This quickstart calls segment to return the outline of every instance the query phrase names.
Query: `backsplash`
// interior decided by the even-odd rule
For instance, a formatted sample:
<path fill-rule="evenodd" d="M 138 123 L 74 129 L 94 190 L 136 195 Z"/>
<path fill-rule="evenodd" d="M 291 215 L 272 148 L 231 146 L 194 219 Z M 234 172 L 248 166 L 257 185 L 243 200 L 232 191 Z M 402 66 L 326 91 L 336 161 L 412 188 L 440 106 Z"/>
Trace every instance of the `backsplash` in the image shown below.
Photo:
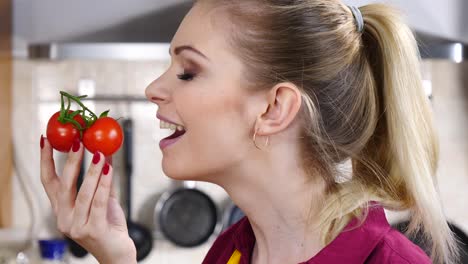
<path fill-rule="evenodd" d="M 49 203 L 40 181 L 39 170 L 39 138 L 45 131 L 48 118 L 60 108 L 59 91 L 63 90 L 76 94 L 81 90 L 95 91 L 99 95 L 129 95 L 143 97 L 146 86 L 161 74 L 169 66 L 168 62 L 79 61 L 39 61 L 18 60 L 14 61 L 13 117 L 14 123 L 13 127 L 15 158 L 17 165 L 16 173 L 25 177 L 30 191 L 34 196 L 34 205 L 39 213 L 34 222 L 40 226 L 38 237 L 46 237 L 57 235 Z M 438 177 L 440 193 L 449 219 L 468 232 L 468 142 L 468 79 L 468 64 L 458 65 L 443 61 L 425 61 L 425 68 L 431 70 L 433 90 L 433 107 L 437 126 L 440 134 L 441 158 Z M 88 102 L 98 113 L 111 108 L 110 115 L 114 117 L 130 117 L 134 120 L 135 132 L 134 140 L 133 203 L 132 219 L 153 229 L 153 214 L 154 206 L 160 194 L 170 186 L 171 180 L 163 174 L 161 167 L 161 154 L 157 141 L 169 134 L 168 130 L 159 130 L 159 121 L 155 118 L 157 106 L 145 101 L 119 102 L 104 101 Z M 157 240 L 150 256 L 140 263 L 200 263 L 210 246 L 212 240 L 199 247 L 188 249 L 178 248 L 163 240 Z M 15 174 L 14 183 L 13 219 L 15 227 L 28 227 L 31 217 L 22 191 Z M 221 210 L 227 195 L 220 187 L 206 183 L 201 183 L 197 186 L 210 195 L 218 204 Z M 114 157 L 115 184 L 120 195 L 119 184 L 123 176 L 122 153 L 118 152 Z M 72 258 L 72 263 L 85 264 L 97 263 L 93 257 L 89 255 L 83 259 Z M 54 153 L 57 163 L 57 171 L 60 172 L 66 158 L 66 154 Z M 86 157 L 89 163 L 91 154 Z"/>
<path fill-rule="evenodd" d="M 133 96 L 144 98 L 144 90 L 148 84 L 162 74 L 168 66 L 165 62 L 82 61 L 61 61 L 57 62 L 17 60 L 14 64 L 14 126 L 13 126 L 15 153 L 18 166 L 16 173 L 20 173 L 27 178 L 28 187 L 37 199 L 33 198 L 40 214 L 34 221 L 40 225 L 38 238 L 47 238 L 58 235 L 48 200 L 40 181 L 39 168 L 39 139 L 41 134 L 45 134 L 46 127 L 49 117 L 60 108 L 60 89 L 76 95 L 81 89 L 90 92 L 95 91 L 96 95 Z M 133 101 L 85 101 L 86 105 L 97 113 L 111 109 L 110 116 L 117 117 L 132 118 L 134 122 L 134 148 L 132 190 L 132 220 L 153 230 L 153 214 L 155 205 L 160 195 L 171 186 L 171 180 L 162 173 L 161 163 L 162 155 L 158 145 L 160 139 L 169 135 L 170 131 L 159 129 L 159 122 L 156 118 L 157 106 L 147 101 L 137 100 Z M 213 239 L 201 246 L 189 249 L 178 248 L 168 242 L 158 239 L 152 252 L 142 263 L 200 263 L 208 250 Z M 15 175 L 14 186 L 13 220 L 16 227 L 27 227 L 31 218 L 25 199 Z M 199 183 L 196 187 L 207 193 L 218 204 L 220 213 L 228 195 L 218 186 L 207 183 Z M 114 183 L 119 196 L 123 173 L 122 151 L 120 150 L 113 156 L 114 172 Z M 67 154 L 54 152 L 58 174 L 62 171 Z M 72 263 L 98 263 L 89 255 L 83 259 L 72 258 Z M 85 157 L 87 163 L 91 163 L 92 155 L 88 152 Z"/>
<path fill-rule="evenodd" d="M 468 132 L 468 62 L 457 64 L 446 61 L 432 61 L 428 63 L 431 69 L 433 90 L 433 109 L 437 128 L 439 133 L 440 145 L 440 160 L 437 178 L 440 192 L 445 211 L 450 221 L 454 222 L 468 234 Z"/>

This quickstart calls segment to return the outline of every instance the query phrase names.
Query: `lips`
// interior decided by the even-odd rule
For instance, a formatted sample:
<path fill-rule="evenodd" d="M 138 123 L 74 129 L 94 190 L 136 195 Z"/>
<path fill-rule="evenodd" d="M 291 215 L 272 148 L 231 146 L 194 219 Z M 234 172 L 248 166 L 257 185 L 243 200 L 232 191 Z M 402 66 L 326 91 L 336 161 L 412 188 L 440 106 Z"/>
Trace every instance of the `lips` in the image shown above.
<path fill-rule="evenodd" d="M 179 141 L 183 136 L 186 132 L 185 130 L 179 131 L 181 130 L 176 130 L 172 135 L 166 138 L 162 139 L 159 143 L 161 150 L 163 150 Z"/>
<path fill-rule="evenodd" d="M 186 131 L 185 127 L 175 122 L 174 122 L 167 118 L 157 113 L 157 118 L 160 119 L 160 128 L 163 129 L 169 129 L 174 130 L 173 134 L 163 139 L 159 142 L 159 145 L 161 149 L 162 150 L 176 143 L 186 132 Z"/>
<path fill-rule="evenodd" d="M 157 114 L 156 116 L 157 118 L 158 119 L 168 123 L 173 124 L 177 126 L 181 126 L 185 128 L 184 126 L 173 121 L 163 116 L 158 113 Z"/>

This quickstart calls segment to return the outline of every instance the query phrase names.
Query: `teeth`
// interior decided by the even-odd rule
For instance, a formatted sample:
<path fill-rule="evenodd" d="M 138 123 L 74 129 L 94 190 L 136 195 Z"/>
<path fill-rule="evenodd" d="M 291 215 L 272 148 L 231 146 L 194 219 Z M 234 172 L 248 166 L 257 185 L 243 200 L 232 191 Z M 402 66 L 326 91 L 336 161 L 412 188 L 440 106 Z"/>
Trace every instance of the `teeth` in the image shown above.
<path fill-rule="evenodd" d="M 166 129 L 177 130 L 181 131 L 185 130 L 183 126 L 177 125 L 160 120 L 160 128 L 162 129 Z"/>

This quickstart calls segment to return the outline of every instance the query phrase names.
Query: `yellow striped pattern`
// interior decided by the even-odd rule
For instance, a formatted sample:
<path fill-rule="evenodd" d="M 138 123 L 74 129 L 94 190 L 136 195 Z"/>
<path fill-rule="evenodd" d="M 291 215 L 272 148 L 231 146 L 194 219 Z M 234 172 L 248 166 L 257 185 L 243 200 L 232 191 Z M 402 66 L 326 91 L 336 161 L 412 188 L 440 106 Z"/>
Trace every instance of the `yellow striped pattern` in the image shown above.
<path fill-rule="evenodd" d="M 227 264 L 239 264 L 240 262 L 241 257 L 241 253 L 236 249 L 231 256 L 232 257 L 228 260 Z"/>

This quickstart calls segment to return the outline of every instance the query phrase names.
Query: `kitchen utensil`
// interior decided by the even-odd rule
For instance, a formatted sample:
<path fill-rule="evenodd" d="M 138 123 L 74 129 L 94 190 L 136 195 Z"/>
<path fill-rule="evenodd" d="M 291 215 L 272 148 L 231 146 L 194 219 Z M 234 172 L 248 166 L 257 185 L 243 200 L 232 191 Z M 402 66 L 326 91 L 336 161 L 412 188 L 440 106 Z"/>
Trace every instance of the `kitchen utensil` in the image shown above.
<path fill-rule="evenodd" d="M 130 119 L 123 119 L 124 145 L 124 155 L 125 165 L 124 163 L 125 174 L 127 178 L 127 181 L 125 185 L 126 189 L 126 213 L 127 223 L 129 235 L 135 244 L 137 252 L 137 261 L 141 260 L 148 256 L 151 251 L 153 247 L 153 240 L 151 232 L 145 227 L 131 220 L 131 198 L 133 163 L 133 152 L 132 148 L 133 144 L 133 121 Z"/>
<path fill-rule="evenodd" d="M 225 209 L 224 210 L 222 222 L 223 230 L 225 230 L 242 219 L 245 215 L 239 207 L 238 207 L 229 199 L 226 206 L 224 207 Z"/>
<path fill-rule="evenodd" d="M 68 244 L 68 247 L 72 255 L 78 258 L 82 258 L 86 256 L 88 253 L 86 249 L 85 249 L 69 237 L 65 237 Z M 85 172 L 85 155 L 83 155 L 83 158 L 80 167 L 80 171 L 77 180 L 76 188 L 77 192 L 78 193 L 82 184 Z"/>
<path fill-rule="evenodd" d="M 206 194 L 200 190 L 196 189 L 195 182 L 187 181 L 177 182 L 174 186 L 162 194 L 156 205 L 154 217 L 155 227 L 159 229 L 166 239 L 178 246 L 183 247 L 194 247 L 202 244 L 208 240 L 213 234 L 218 224 L 218 214 L 216 205 L 212 199 Z M 178 183 L 182 183 L 181 187 Z"/>
<path fill-rule="evenodd" d="M 39 240 L 39 247 L 41 255 L 42 261 L 41 263 L 62 264 L 69 263 L 67 253 L 67 241 L 63 239 L 48 239 L 46 240 Z"/>

